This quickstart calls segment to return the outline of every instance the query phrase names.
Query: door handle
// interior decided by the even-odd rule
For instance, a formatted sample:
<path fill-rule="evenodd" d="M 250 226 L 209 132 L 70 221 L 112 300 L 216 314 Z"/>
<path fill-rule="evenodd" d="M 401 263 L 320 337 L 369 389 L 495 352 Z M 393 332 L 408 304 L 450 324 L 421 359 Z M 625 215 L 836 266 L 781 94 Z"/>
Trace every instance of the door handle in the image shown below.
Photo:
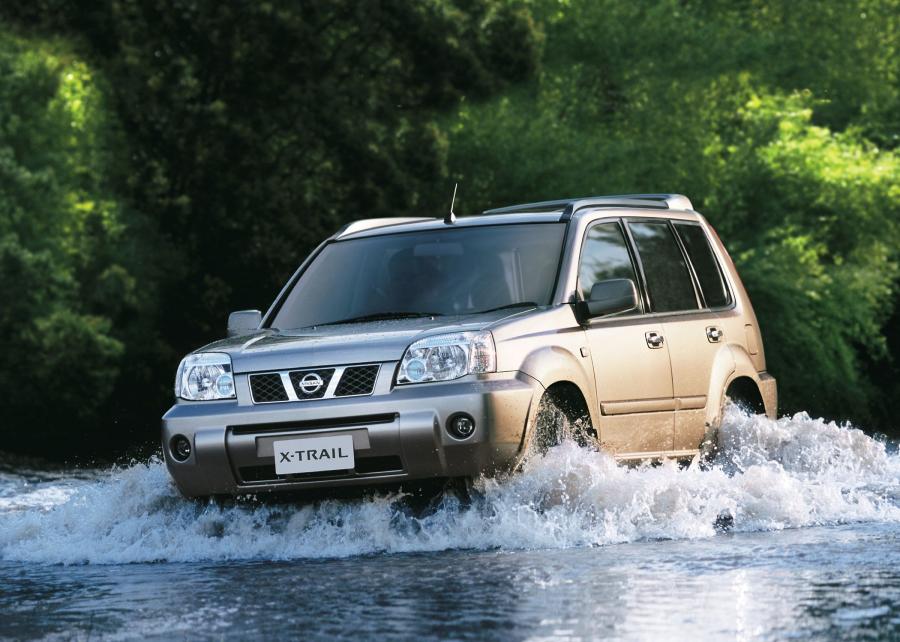
<path fill-rule="evenodd" d="M 664 337 L 660 334 L 656 332 L 646 332 L 645 336 L 648 347 L 652 349 L 657 349 L 662 347 L 664 343 Z"/>
<path fill-rule="evenodd" d="M 718 343 L 722 338 L 724 334 L 722 330 L 715 326 L 711 326 L 706 328 L 706 335 L 710 343 Z"/>

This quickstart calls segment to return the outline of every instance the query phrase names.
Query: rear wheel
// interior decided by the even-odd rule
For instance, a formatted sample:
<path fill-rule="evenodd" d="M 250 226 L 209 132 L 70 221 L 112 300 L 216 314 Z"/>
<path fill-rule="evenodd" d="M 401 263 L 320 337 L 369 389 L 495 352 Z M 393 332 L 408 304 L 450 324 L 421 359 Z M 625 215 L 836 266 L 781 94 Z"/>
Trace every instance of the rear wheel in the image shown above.
<path fill-rule="evenodd" d="M 711 463 L 718 451 L 719 445 L 719 435 L 726 408 L 729 403 L 736 405 L 743 411 L 752 414 L 765 414 L 765 405 L 756 383 L 750 377 L 739 377 L 731 383 L 723 396 L 719 411 L 712 425 L 708 425 L 703 441 L 700 445 L 700 458 L 703 463 Z"/>
<path fill-rule="evenodd" d="M 699 447 L 699 453 L 694 461 L 698 461 L 702 465 L 712 465 L 719 448 L 719 430 L 722 418 L 722 410 L 712 426 L 708 425 L 704 438 Z"/>
<path fill-rule="evenodd" d="M 762 396 L 755 381 L 748 377 L 739 377 L 730 384 L 726 392 L 725 397 L 744 411 L 753 414 L 765 414 L 766 410 Z"/>

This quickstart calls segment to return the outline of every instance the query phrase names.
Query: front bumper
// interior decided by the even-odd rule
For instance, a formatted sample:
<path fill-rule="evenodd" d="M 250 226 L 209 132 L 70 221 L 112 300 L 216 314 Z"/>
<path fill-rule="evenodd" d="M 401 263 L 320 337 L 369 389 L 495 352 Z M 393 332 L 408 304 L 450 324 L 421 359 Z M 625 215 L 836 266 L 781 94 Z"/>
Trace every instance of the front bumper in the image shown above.
<path fill-rule="evenodd" d="M 240 494 L 376 484 L 445 477 L 462 477 L 496 473 L 515 464 L 521 451 L 527 423 L 544 390 L 536 380 L 522 373 L 510 372 L 466 377 L 452 382 L 423 384 L 391 388 L 393 367 L 383 367 L 372 396 L 256 405 L 240 392 L 236 401 L 206 402 L 178 402 L 162 418 L 162 442 L 167 466 L 180 491 L 188 497 L 228 494 Z M 353 439 L 357 467 L 352 471 L 283 476 L 275 475 L 273 442 L 278 439 L 350 433 Z M 449 417 L 461 411 L 475 418 L 476 432 L 466 440 L 453 439 L 444 428 Z M 183 463 L 172 457 L 171 444 L 175 436 L 184 435 L 192 444 L 191 455 Z M 234 377 L 239 390 L 248 386 L 246 374 Z"/>

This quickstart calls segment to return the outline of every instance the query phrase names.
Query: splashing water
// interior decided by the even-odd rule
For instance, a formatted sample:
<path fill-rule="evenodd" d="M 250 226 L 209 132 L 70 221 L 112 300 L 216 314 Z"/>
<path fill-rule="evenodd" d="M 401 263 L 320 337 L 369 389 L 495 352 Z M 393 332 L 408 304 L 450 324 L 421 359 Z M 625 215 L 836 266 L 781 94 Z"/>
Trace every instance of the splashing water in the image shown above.
<path fill-rule="evenodd" d="M 480 549 L 569 548 L 653 539 L 683 539 L 715 536 L 723 514 L 736 532 L 867 521 L 900 522 L 900 456 L 858 430 L 810 418 L 804 413 L 774 421 L 729 408 L 719 437 L 720 447 L 711 465 L 682 467 L 673 462 L 634 468 L 618 465 L 609 455 L 579 448 L 571 440 L 527 461 L 519 475 L 476 481 L 472 501 L 464 502 L 448 493 L 430 513 L 421 516 L 404 509 L 403 497 L 395 494 L 352 500 L 329 500 L 307 505 L 266 505 L 251 501 L 228 504 L 186 501 L 179 496 L 159 459 L 86 477 L 43 479 L 25 486 L 8 475 L 0 476 L 0 560 L 57 563 L 98 563 L 338 557 L 384 552 L 434 551 L 457 548 Z"/>

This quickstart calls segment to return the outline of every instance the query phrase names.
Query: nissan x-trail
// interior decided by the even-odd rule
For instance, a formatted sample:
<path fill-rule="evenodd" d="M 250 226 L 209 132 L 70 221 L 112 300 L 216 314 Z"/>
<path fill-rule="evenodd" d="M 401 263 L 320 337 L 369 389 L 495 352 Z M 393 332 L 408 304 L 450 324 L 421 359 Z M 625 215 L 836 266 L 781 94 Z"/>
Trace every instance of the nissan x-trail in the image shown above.
<path fill-rule="evenodd" d="M 661 194 L 595 197 L 511 206 L 471 217 L 370 219 L 351 223 L 326 240 L 301 264 L 266 313 L 239 311 L 229 317 L 228 337 L 191 353 L 178 366 L 174 405 L 162 419 L 163 448 L 168 468 L 180 491 L 188 497 L 381 484 L 438 478 L 466 478 L 512 470 L 532 451 L 548 448 L 565 437 L 561 422 L 583 446 L 602 449 L 623 460 L 695 457 L 714 436 L 728 396 L 772 417 L 776 411 L 776 383 L 768 374 L 757 320 L 731 259 L 713 229 L 684 196 Z"/>

